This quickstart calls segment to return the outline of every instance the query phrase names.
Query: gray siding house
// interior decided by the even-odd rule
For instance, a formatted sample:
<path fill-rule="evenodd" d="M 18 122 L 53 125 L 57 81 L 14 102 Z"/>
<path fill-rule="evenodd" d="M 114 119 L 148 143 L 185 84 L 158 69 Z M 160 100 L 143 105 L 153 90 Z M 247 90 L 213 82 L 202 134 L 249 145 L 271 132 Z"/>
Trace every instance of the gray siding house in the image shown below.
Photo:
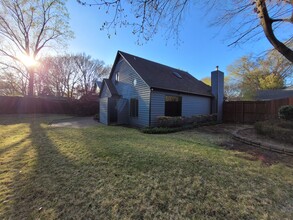
<path fill-rule="evenodd" d="M 112 124 L 126 124 L 137 127 L 156 126 L 158 116 L 184 116 L 188 117 L 196 115 L 210 114 L 216 112 L 221 112 L 223 100 L 223 73 L 219 71 L 212 72 L 212 84 L 216 86 L 211 87 L 196 79 L 187 72 L 144 59 L 124 52 L 118 51 L 110 74 L 109 79 L 104 79 L 101 86 L 100 99 L 100 122 L 107 125 Z"/>

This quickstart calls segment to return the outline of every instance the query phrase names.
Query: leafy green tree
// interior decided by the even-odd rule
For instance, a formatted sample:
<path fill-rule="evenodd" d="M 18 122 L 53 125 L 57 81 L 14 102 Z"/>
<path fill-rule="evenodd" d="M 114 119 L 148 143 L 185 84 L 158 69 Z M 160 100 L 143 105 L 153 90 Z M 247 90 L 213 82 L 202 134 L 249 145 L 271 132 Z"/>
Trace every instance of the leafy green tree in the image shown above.
<path fill-rule="evenodd" d="M 211 78 L 209 77 L 205 77 L 200 80 L 205 83 L 207 85 L 211 86 Z"/>
<path fill-rule="evenodd" d="M 283 88 L 287 80 L 290 80 L 292 77 L 292 66 L 290 62 L 275 51 L 272 51 L 264 57 L 259 58 L 255 58 L 251 55 L 242 57 L 227 68 L 230 79 L 234 81 L 236 84 L 239 92 L 239 96 L 246 100 L 253 99 L 255 95 L 257 90 L 264 89 L 276 89 Z"/>
<path fill-rule="evenodd" d="M 283 88 L 284 86 L 284 80 L 278 76 L 274 75 L 275 74 L 271 74 L 269 75 L 264 75 L 264 76 L 259 78 L 259 87 L 262 89 L 274 89 Z"/>

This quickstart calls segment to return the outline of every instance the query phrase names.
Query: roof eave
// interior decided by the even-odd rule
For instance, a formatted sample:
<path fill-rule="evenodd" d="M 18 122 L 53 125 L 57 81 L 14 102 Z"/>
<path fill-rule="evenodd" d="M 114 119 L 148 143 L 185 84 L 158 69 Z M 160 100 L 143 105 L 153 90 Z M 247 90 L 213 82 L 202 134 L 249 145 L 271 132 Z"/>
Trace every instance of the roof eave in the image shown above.
<path fill-rule="evenodd" d="M 211 93 L 211 95 L 196 93 L 186 91 L 176 90 L 169 89 L 163 88 L 151 87 L 151 89 L 159 91 L 159 90 L 164 91 L 175 92 L 185 94 L 194 95 L 208 97 L 212 98 L 214 97 Z"/>
<path fill-rule="evenodd" d="M 99 98 L 101 98 L 102 91 L 105 83 L 105 80 L 103 79 L 100 90 L 99 94 Z"/>
<path fill-rule="evenodd" d="M 118 51 L 118 53 L 125 61 L 133 70 L 134 72 L 135 70 L 135 72 L 147 86 L 151 88 L 150 86 L 141 75 L 131 64 L 126 58 L 123 54 L 123 52 L 122 51 Z"/>

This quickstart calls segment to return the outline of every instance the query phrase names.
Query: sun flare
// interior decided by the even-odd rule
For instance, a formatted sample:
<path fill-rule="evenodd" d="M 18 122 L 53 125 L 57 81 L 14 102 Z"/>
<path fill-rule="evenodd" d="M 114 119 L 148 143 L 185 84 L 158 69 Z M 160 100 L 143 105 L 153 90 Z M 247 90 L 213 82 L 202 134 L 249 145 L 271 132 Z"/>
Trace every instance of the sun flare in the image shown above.
<path fill-rule="evenodd" d="M 31 56 L 23 55 L 22 54 L 19 58 L 24 65 L 28 67 L 36 66 L 38 62 Z"/>

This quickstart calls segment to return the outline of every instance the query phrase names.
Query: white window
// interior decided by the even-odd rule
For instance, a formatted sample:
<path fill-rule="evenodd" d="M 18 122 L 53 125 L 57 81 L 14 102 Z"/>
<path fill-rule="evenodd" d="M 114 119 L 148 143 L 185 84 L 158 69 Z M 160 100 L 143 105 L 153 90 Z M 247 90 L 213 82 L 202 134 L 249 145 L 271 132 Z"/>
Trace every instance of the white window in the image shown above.
<path fill-rule="evenodd" d="M 119 72 L 117 72 L 115 76 L 115 81 L 118 82 L 119 82 Z"/>

